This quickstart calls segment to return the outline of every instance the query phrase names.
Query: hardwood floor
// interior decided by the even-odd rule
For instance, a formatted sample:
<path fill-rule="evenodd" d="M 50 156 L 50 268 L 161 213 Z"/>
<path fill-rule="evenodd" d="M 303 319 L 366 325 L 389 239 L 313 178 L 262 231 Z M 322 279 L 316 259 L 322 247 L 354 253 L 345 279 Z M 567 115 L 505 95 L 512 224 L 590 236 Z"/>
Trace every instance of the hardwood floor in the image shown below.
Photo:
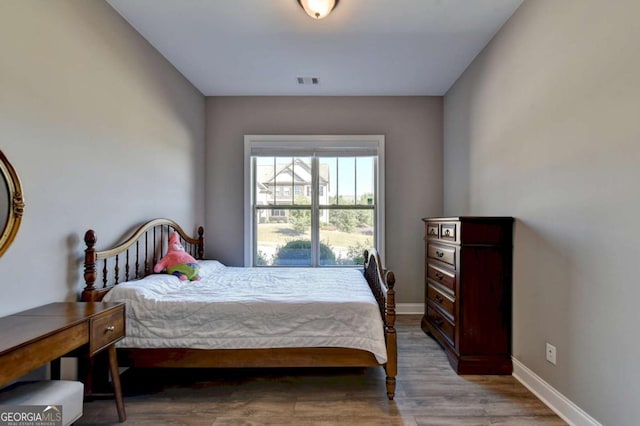
<path fill-rule="evenodd" d="M 185 370 L 129 370 L 121 376 L 128 420 L 125 424 L 174 425 L 434 425 L 442 426 L 455 425 L 473 426 L 488 425 L 567 425 L 511 376 L 458 376 L 452 371 L 442 350 L 434 340 L 424 334 L 420 328 L 420 316 L 398 316 L 398 342 L 399 364 L 397 393 L 394 402 L 386 399 L 384 371 L 380 368 L 356 369 Z M 94 425 L 117 424 L 117 415 L 113 401 L 107 399 L 84 403 L 84 416 L 75 425 Z"/>

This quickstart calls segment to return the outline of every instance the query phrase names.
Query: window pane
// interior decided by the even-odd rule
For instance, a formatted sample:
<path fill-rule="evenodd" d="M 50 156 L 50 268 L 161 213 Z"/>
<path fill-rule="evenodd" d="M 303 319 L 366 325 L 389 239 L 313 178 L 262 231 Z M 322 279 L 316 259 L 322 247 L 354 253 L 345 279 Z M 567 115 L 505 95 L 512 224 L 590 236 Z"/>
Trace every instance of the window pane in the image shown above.
<path fill-rule="evenodd" d="M 311 266 L 311 210 L 283 209 L 262 209 L 257 211 L 257 233 L 256 250 L 254 254 L 256 266 L 272 265 Z"/>
<path fill-rule="evenodd" d="M 337 178 L 338 194 L 338 205 L 353 205 L 355 202 L 355 157 L 338 157 L 338 174 Z"/>
<path fill-rule="evenodd" d="M 320 230 L 321 252 L 320 265 L 359 265 L 364 263 L 363 251 L 374 246 L 374 210 L 370 209 L 320 209 Z"/>
<path fill-rule="evenodd" d="M 293 204 L 293 170 L 294 158 L 290 157 L 275 157 L 275 165 L 274 172 L 275 176 L 270 183 L 275 190 L 275 204 L 282 205 L 289 205 Z"/>
<path fill-rule="evenodd" d="M 273 181 L 275 166 L 275 157 L 255 157 L 255 184 L 254 188 L 255 200 L 256 205 L 263 205 L 274 204 L 275 200 L 275 189 Z"/>
<path fill-rule="evenodd" d="M 312 163 L 310 157 L 295 157 L 293 167 L 294 189 L 293 205 L 311 205 L 311 197 L 312 193 L 311 189 L 312 181 Z"/>
<path fill-rule="evenodd" d="M 333 157 L 321 157 L 319 160 L 319 204 L 322 205 L 335 204 L 337 173 L 337 158 Z"/>
<path fill-rule="evenodd" d="M 356 157 L 356 203 L 362 205 L 375 205 L 374 188 L 374 165 L 375 167 L 374 157 Z"/>

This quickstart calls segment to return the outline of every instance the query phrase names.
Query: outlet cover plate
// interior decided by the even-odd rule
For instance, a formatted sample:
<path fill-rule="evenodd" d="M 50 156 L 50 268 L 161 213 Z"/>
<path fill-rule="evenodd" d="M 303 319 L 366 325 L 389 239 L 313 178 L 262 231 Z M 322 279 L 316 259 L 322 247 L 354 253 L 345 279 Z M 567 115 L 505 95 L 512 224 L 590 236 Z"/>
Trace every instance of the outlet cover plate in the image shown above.
<path fill-rule="evenodd" d="M 547 342 L 546 345 L 546 360 L 554 365 L 556 365 L 556 347 Z"/>

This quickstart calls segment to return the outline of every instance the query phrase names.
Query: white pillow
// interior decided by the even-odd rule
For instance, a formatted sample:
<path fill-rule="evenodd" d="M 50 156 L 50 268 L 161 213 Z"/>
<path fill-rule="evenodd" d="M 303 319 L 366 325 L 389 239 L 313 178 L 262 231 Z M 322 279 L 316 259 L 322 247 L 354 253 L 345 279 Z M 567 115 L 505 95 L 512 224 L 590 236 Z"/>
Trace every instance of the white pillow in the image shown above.
<path fill-rule="evenodd" d="M 201 278 L 215 274 L 227 267 L 216 260 L 201 260 L 198 261 L 200 268 L 199 274 Z"/>

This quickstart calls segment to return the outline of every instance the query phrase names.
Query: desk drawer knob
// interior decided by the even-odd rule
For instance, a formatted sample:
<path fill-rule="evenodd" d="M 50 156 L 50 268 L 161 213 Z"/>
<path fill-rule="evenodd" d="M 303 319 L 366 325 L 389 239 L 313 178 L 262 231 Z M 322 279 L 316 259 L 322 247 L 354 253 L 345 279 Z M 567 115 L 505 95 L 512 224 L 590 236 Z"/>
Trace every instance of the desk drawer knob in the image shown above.
<path fill-rule="evenodd" d="M 443 298 L 443 297 L 439 295 L 435 295 L 435 299 L 438 303 L 442 304 L 444 299 Z"/>
<path fill-rule="evenodd" d="M 448 237 L 450 236 L 450 230 L 449 229 L 445 230 L 445 231 L 444 235 Z"/>
<path fill-rule="evenodd" d="M 435 275 L 436 279 L 441 280 L 444 278 L 444 275 L 438 272 L 436 272 Z"/>
<path fill-rule="evenodd" d="M 433 320 L 435 325 L 439 327 L 441 327 L 443 324 L 443 320 L 440 318 L 434 318 L 434 320 Z"/>
<path fill-rule="evenodd" d="M 107 327 L 106 326 L 105 333 L 108 332 L 114 332 L 115 330 L 115 326 L 112 325 Z"/>
<path fill-rule="evenodd" d="M 437 257 L 442 258 L 444 256 L 444 252 L 438 251 L 434 252 L 436 253 Z"/>

